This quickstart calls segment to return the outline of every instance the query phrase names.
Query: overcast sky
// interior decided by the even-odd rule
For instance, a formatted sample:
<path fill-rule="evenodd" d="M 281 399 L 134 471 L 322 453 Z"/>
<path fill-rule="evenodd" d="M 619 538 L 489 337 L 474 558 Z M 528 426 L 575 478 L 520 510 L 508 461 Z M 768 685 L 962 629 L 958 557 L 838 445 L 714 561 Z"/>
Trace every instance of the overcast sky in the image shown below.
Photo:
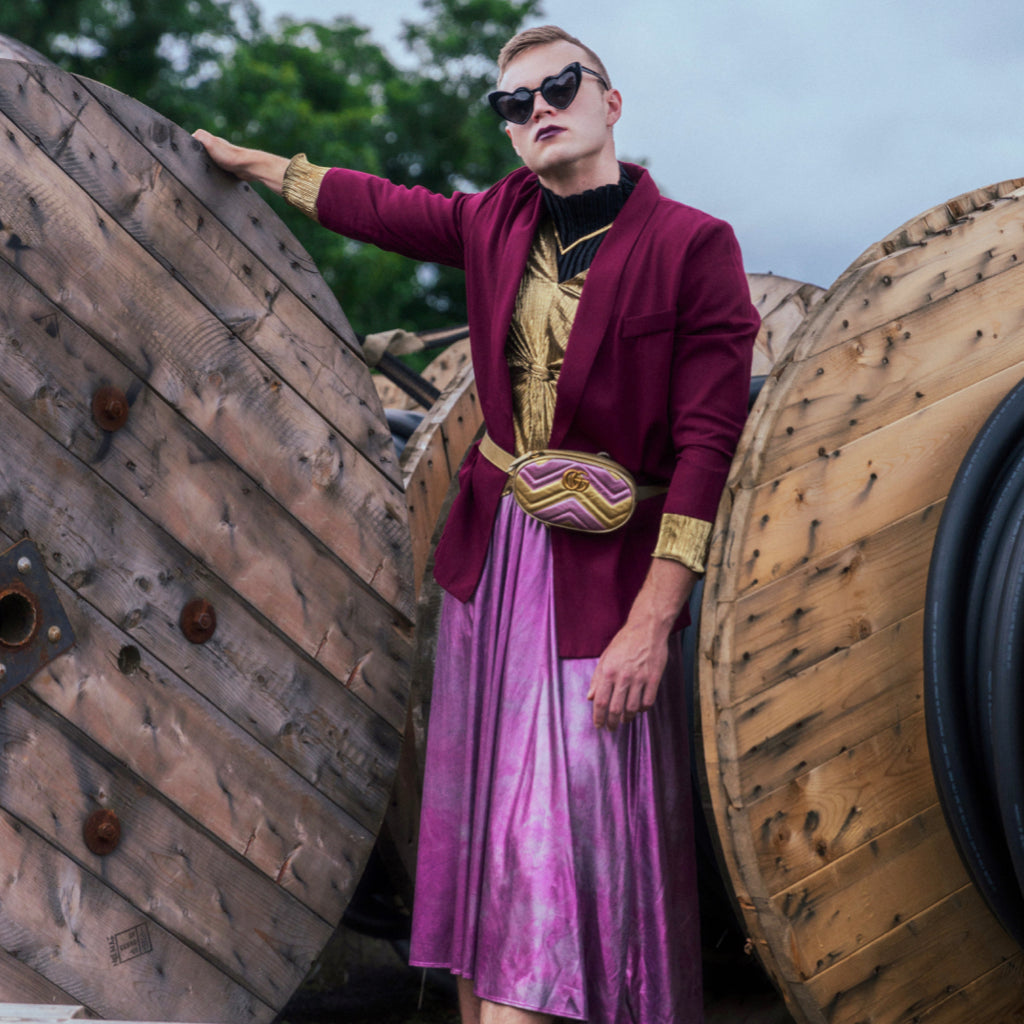
<path fill-rule="evenodd" d="M 770 272 L 827 287 L 868 246 L 912 217 L 963 192 L 1024 174 L 1024 0 L 976 0 L 968 5 L 945 0 L 640 0 L 546 0 L 544 21 L 560 24 L 599 52 L 624 100 L 624 115 L 616 130 L 619 156 L 626 159 L 644 158 L 663 193 L 732 222 L 750 271 Z M 283 13 L 325 21 L 346 14 L 372 29 L 374 39 L 401 59 L 397 33 L 403 20 L 423 17 L 419 0 L 376 0 L 371 5 L 345 0 L 259 0 L 268 17 Z"/>

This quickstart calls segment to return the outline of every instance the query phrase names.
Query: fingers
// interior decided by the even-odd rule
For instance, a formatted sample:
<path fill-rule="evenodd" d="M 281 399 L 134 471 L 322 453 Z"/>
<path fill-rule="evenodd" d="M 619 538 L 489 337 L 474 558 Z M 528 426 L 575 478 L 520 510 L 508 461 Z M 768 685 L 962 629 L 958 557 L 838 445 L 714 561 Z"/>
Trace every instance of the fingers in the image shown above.
<path fill-rule="evenodd" d="M 647 711 L 651 705 L 645 698 L 649 688 L 646 684 L 646 680 L 624 677 L 614 678 L 601 671 L 600 665 L 592 681 L 587 697 L 593 703 L 593 720 L 596 728 L 607 728 L 613 732 L 620 724 L 629 724 L 639 715 Z"/>

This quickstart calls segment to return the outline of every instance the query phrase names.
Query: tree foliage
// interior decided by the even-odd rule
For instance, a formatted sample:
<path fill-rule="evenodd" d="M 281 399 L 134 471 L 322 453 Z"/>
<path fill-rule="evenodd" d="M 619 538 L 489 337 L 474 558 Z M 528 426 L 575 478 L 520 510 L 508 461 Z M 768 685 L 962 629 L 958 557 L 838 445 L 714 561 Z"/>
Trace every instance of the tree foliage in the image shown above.
<path fill-rule="evenodd" d="M 288 155 L 302 151 L 315 163 L 352 167 L 442 192 L 486 187 L 517 164 L 516 156 L 483 98 L 494 82 L 496 55 L 502 43 L 541 11 L 540 0 L 422 0 L 423 16 L 403 28 L 403 51 L 395 61 L 353 17 L 325 23 L 280 19 L 272 28 L 264 25 L 253 0 L 21 0 L 0 6 L 0 32 L 38 49 L 63 67 L 96 78 L 140 100 L 190 130 L 202 126 L 241 144 Z M 446 268 L 422 268 L 407 260 L 333 236 L 271 196 L 267 198 L 307 248 L 359 333 L 400 326 L 418 330 L 465 321 L 462 274 Z"/>
<path fill-rule="evenodd" d="M 0 32 L 36 49 L 65 69 L 99 80 L 143 102 L 178 122 L 197 113 L 195 87 L 202 75 L 212 73 L 219 62 L 249 32 L 258 31 L 259 17 L 255 0 L 14 0 L 0 5 Z"/>

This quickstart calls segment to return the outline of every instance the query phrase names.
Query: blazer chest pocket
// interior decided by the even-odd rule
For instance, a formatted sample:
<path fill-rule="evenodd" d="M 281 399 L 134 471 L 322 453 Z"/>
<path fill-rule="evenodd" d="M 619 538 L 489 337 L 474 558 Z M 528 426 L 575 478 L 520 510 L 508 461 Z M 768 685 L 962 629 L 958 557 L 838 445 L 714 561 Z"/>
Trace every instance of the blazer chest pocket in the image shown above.
<path fill-rule="evenodd" d="M 623 318 L 621 334 L 623 338 L 640 339 L 646 336 L 658 335 L 674 331 L 676 320 L 676 313 L 674 308 L 662 311 Z"/>

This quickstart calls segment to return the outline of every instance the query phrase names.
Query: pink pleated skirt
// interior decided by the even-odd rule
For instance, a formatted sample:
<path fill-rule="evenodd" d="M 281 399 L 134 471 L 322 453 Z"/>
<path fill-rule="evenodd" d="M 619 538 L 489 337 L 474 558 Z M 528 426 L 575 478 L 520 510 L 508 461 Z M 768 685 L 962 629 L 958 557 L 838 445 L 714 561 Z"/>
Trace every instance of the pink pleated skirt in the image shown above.
<path fill-rule="evenodd" d="M 614 732 L 595 729 L 586 695 L 597 659 L 559 659 L 556 649 L 548 530 L 504 498 L 485 569 L 473 599 L 465 605 L 447 595 L 442 615 L 430 719 L 410 962 L 472 978 L 477 995 L 491 1001 L 595 1024 L 691 1024 L 702 1019 L 700 947 L 685 695 L 677 642 L 653 710 Z M 601 594 L 580 593 L 580 602 L 600 601 Z"/>

